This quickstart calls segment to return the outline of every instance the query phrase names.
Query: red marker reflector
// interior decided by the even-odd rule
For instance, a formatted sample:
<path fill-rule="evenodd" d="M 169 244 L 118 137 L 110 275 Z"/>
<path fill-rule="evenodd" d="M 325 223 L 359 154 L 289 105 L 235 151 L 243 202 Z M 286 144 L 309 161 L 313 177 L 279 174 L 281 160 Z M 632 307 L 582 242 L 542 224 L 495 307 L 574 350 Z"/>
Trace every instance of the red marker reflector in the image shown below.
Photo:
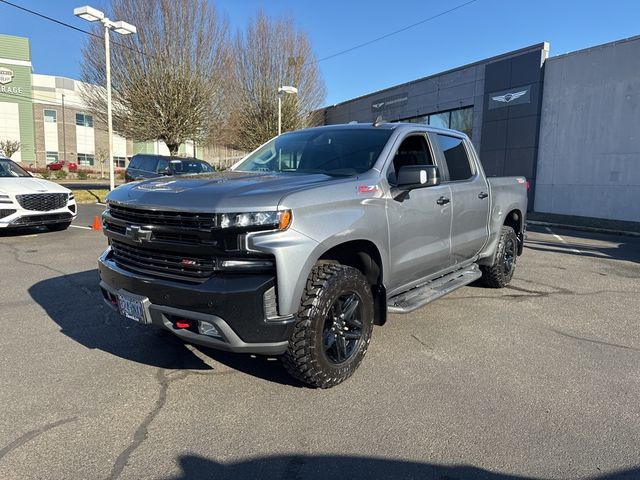
<path fill-rule="evenodd" d="M 191 327 L 192 326 L 192 322 L 193 321 L 181 319 L 183 320 L 177 320 L 175 323 L 175 327 L 179 329 L 186 329 Z"/>
<path fill-rule="evenodd" d="M 526 190 L 529 190 L 530 188 L 530 183 L 527 179 L 526 184 Z"/>
<path fill-rule="evenodd" d="M 378 187 L 375 185 L 360 185 L 358 186 L 357 187 L 357 192 L 361 194 L 368 194 L 375 193 L 378 191 Z"/>

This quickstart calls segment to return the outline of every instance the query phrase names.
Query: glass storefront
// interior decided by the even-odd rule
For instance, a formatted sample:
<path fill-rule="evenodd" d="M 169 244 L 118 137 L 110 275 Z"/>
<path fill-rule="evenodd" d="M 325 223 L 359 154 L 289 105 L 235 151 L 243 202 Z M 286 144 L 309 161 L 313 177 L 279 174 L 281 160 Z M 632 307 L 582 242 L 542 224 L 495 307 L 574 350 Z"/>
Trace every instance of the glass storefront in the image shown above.
<path fill-rule="evenodd" d="M 470 139 L 472 134 L 473 120 L 473 107 L 465 107 L 459 109 L 408 118 L 399 121 L 405 122 L 425 124 L 436 127 L 443 128 L 448 128 L 465 133 Z"/>

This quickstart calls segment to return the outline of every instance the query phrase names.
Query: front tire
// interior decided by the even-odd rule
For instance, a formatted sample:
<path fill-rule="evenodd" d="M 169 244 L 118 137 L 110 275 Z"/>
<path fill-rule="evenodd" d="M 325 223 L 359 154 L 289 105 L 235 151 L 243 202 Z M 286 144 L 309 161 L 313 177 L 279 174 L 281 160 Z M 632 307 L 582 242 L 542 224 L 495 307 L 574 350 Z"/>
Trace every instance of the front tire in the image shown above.
<path fill-rule="evenodd" d="M 290 374 L 311 387 L 322 388 L 330 388 L 344 381 L 352 375 L 361 363 L 367 351 L 372 334 L 374 314 L 374 304 L 369 283 L 360 271 L 352 267 L 336 264 L 322 263 L 316 265 L 309 276 L 298 313 L 293 335 L 290 339 L 288 349 L 283 358 L 283 364 Z"/>
<path fill-rule="evenodd" d="M 503 288 L 509 284 L 513 276 L 516 265 L 518 246 L 518 239 L 515 232 L 512 227 L 506 226 L 502 226 L 493 264 L 489 266 L 480 266 L 482 273 L 480 281 L 483 285 L 492 288 Z"/>

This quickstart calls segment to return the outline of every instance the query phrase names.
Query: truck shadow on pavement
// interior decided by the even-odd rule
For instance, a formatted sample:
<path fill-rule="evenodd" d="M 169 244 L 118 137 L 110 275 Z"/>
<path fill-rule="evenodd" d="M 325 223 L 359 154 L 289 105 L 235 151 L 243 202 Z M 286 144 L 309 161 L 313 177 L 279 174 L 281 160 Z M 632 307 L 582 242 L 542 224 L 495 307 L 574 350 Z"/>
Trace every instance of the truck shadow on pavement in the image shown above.
<path fill-rule="evenodd" d="M 549 234 L 542 238 L 527 238 L 524 244 L 527 248 L 543 252 L 573 255 L 604 259 L 626 261 L 640 263 L 640 238 L 624 236 L 605 235 L 595 236 L 587 232 L 573 231 L 569 232 L 558 230 L 562 235 L 565 241 L 550 238 Z M 529 230 L 535 233 L 547 234 L 540 230 Z"/>
<path fill-rule="evenodd" d="M 59 276 L 38 282 L 28 289 L 33 300 L 43 308 L 51 319 L 60 326 L 61 333 L 90 349 L 98 349 L 124 359 L 143 364 L 165 369 L 210 370 L 215 369 L 196 354 L 195 349 L 206 356 L 231 368 L 272 382 L 295 386 L 301 386 L 290 378 L 279 362 L 267 358 L 221 352 L 201 347 L 190 348 L 170 333 L 159 335 L 159 331 L 154 328 L 137 324 L 121 317 L 106 305 L 99 290 L 99 277 L 97 269 Z"/>
<path fill-rule="evenodd" d="M 236 463 L 222 464 L 196 455 L 186 455 L 178 459 L 182 472 L 179 477 L 167 477 L 173 480 L 214 479 L 218 480 L 229 479 L 249 479 L 262 478 L 296 480 L 308 480 L 334 478 L 343 478 L 351 480 L 401 479 L 464 480 L 468 479 L 479 480 L 543 480 L 539 477 L 522 476 L 494 472 L 468 465 L 442 465 L 407 461 L 365 457 L 296 455 L 264 457 Z M 603 475 L 585 476 L 579 477 L 594 480 L 628 480 L 640 478 L 640 468 L 622 470 Z"/>

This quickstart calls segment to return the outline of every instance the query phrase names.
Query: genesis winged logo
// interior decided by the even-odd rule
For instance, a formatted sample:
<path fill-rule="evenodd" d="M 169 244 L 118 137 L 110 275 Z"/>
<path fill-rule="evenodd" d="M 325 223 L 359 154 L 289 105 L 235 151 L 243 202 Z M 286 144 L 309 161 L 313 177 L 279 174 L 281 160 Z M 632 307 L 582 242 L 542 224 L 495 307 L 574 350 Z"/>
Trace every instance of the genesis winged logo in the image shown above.
<path fill-rule="evenodd" d="M 14 75 L 13 71 L 5 67 L 0 67 L 0 84 L 6 84 L 11 82 Z"/>
<path fill-rule="evenodd" d="M 519 98 L 527 93 L 527 90 L 523 90 L 525 91 L 521 91 L 512 93 L 508 93 L 503 95 L 491 97 L 494 101 L 505 103 L 508 103 L 514 100 Z"/>

